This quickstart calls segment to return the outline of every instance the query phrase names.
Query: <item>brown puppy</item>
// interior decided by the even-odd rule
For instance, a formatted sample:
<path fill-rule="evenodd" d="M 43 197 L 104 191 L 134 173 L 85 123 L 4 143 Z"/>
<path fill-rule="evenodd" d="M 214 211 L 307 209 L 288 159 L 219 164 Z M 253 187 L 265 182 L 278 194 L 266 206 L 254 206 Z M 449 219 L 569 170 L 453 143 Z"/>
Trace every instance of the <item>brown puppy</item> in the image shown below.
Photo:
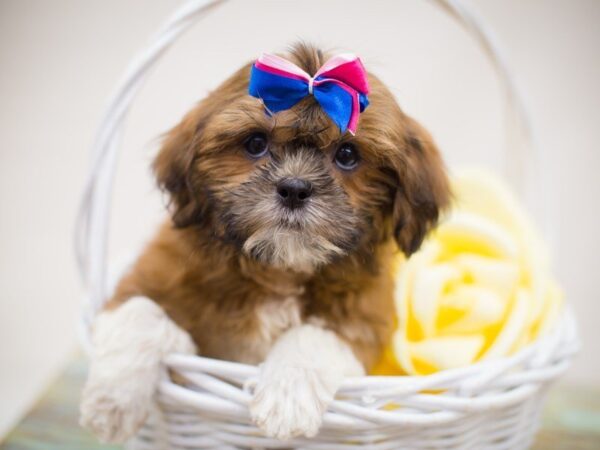
<path fill-rule="evenodd" d="M 245 66 L 202 101 L 168 135 L 153 165 L 160 186 L 170 195 L 172 215 L 121 282 L 94 330 L 96 351 L 82 406 L 82 422 L 105 440 L 123 440 L 135 432 L 147 415 L 162 356 L 169 351 L 194 352 L 211 357 L 256 364 L 265 361 L 251 408 L 252 419 L 269 435 L 286 438 L 301 434 L 309 436 L 316 434 L 323 413 L 345 375 L 358 375 L 373 366 L 391 335 L 394 322 L 392 259 L 398 248 L 408 256 L 417 249 L 449 200 L 448 184 L 441 159 L 427 131 L 401 111 L 389 90 L 370 73 L 370 106 L 361 114 L 356 135 L 342 134 L 310 95 L 291 109 L 268 116 L 261 102 L 247 94 L 251 64 Z M 311 46 L 299 44 L 284 56 L 313 75 L 328 57 Z"/>

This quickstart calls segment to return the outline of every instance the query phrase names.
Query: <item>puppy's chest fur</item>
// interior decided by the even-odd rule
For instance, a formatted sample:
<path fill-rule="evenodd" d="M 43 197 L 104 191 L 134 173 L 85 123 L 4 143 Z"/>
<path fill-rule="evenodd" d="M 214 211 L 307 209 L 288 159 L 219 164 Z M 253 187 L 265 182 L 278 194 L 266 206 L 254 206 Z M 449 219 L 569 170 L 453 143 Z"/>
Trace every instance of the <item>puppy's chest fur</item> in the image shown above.
<path fill-rule="evenodd" d="M 255 319 L 255 324 L 253 332 L 246 338 L 246 348 L 235 359 L 240 360 L 244 360 L 250 363 L 255 364 L 264 360 L 268 352 L 278 337 L 284 332 L 292 327 L 300 325 L 303 321 L 303 313 L 300 300 L 295 297 L 288 297 L 284 299 L 267 299 L 259 305 L 254 313 Z"/>
<path fill-rule="evenodd" d="M 351 343 L 358 357 L 365 363 L 373 363 L 393 329 L 393 285 L 388 266 L 389 254 L 379 260 L 379 268 L 376 272 L 364 270 L 362 263 L 331 266 L 309 275 L 266 267 L 243 257 L 224 247 L 215 249 L 216 243 L 207 241 L 207 246 L 190 246 L 193 237 L 186 232 L 164 227 L 119 286 L 108 308 L 114 307 L 134 296 L 142 295 L 155 301 L 177 324 L 191 335 L 200 354 L 204 356 L 253 364 L 262 362 L 278 338 L 286 331 L 303 323 L 317 323 L 334 331 Z"/>
<path fill-rule="evenodd" d="M 254 288 L 255 289 L 243 289 L 227 294 L 218 302 L 211 302 L 212 295 L 207 295 L 207 289 L 199 290 L 193 311 L 178 311 L 193 320 L 177 320 L 192 336 L 201 355 L 253 364 L 261 363 L 279 336 L 286 331 L 305 322 L 305 302 L 300 295 L 277 293 Z M 177 305 L 166 306 L 167 310 Z M 173 311 L 171 315 L 178 316 L 177 312 Z"/>
<path fill-rule="evenodd" d="M 175 289 L 163 296 L 152 296 L 178 324 L 191 334 L 199 353 L 205 356 L 253 364 L 261 363 L 279 336 L 286 331 L 307 321 L 306 313 L 310 308 L 310 301 L 305 294 L 307 289 L 305 281 L 292 274 L 262 269 L 243 259 L 236 261 L 234 257 L 228 264 L 220 261 L 221 267 L 207 263 L 195 267 L 188 265 L 185 273 L 176 284 Z"/>

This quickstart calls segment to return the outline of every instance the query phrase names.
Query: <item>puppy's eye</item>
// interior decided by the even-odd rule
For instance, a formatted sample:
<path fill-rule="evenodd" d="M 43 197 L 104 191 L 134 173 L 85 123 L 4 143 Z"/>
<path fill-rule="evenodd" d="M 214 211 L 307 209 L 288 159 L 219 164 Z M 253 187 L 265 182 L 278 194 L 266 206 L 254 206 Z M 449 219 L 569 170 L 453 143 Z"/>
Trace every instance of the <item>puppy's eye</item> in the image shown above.
<path fill-rule="evenodd" d="M 258 158 L 263 156 L 267 153 L 268 149 L 268 141 L 266 135 L 263 133 L 253 133 L 245 142 L 245 148 L 247 153 L 254 158 Z"/>
<path fill-rule="evenodd" d="M 338 167 L 344 170 L 349 170 L 353 169 L 357 166 L 360 159 L 358 151 L 355 146 L 350 143 L 343 143 L 337 150 L 334 159 Z"/>

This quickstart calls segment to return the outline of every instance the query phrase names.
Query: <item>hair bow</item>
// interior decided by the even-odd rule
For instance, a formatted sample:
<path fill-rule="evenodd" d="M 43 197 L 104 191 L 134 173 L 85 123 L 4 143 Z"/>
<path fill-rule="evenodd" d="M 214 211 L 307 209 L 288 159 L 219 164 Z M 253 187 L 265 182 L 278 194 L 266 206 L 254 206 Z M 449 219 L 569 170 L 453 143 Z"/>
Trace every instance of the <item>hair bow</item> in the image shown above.
<path fill-rule="evenodd" d="M 365 70 L 359 58 L 352 54 L 343 54 L 332 57 L 312 76 L 296 65 L 289 61 L 276 55 L 268 54 L 262 54 L 252 67 L 249 86 L 249 94 L 262 100 L 267 110 L 274 113 L 291 108 L 297 103 L 308 95 L 313 95 L 321 107 L 340 129 L 343 134 L 348 129 L 350 133 L 355 134 L 359 115 L 369 104 L 367 96 L 369 92 L 369 87 Z"/>

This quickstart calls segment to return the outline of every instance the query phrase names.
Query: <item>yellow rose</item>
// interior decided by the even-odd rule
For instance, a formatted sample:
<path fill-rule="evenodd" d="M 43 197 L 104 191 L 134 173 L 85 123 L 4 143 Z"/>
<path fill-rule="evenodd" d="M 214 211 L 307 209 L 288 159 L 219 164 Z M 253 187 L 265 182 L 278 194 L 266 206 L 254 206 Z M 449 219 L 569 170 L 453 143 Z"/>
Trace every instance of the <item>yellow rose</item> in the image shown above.
<path fill-rule="evenodd" d="M 374 370 L 374 374 L 398 374 L 425 375 L 441 370 L 465 366 L 475 362 L 511 354 L 534 340 L 552 326 L 559 312 L 561 301 L 560 291 L 549 276 L 548 259 L 540 235 L 510 192 L 498 179 L 488 172 L 470 170 L 453 177 L 452 184 L 455 200 L 452 210 L 418 252 L 407 261 L 398 265 L 396 295 L 398 328 L 381 364 Z"/>

